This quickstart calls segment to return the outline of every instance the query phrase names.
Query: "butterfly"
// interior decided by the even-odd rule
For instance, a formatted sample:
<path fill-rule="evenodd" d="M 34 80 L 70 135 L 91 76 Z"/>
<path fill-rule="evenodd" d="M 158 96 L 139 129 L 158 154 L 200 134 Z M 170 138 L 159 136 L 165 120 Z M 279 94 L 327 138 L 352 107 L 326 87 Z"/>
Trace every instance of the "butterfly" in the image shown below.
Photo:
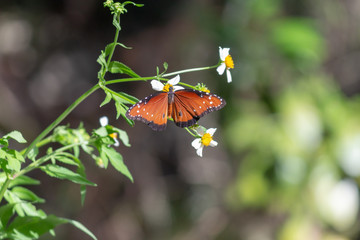
<path fill-rule="evenodd" d="M 216 95 L 201 91 L 190 89 L 184 89 L 178 86 L 172 86 L 179 82 L 179 77 L 176 79 L 169 80 L 167 85 L 163 86 L 158 80 L 157 82 L 152 82 L 154 90 L 155 89 L 160 90 L 159 82 L 162 86 L 164 91 L 155 93 L 138 102 L 129 108 L 126 113 L 126 117 L 132 120 L 137 120 L 143 122 L 156 131 L 163 131 L 166 127 L 168 118 L 172 118 L 174 122 L 177 126 L 182 128 L 194 125 L 200 118 L 209 113 L 223 108 L 226 104 L 225 100 Z M 158 83 L 158 88 L 154 87 Z"/>

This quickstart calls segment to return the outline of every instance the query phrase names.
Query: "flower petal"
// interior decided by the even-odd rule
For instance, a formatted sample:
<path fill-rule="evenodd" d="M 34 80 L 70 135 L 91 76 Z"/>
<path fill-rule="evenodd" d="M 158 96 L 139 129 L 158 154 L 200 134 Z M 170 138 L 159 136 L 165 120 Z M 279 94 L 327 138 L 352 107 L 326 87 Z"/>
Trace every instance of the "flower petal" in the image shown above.
<path fill-rule="evenodd" d="M 202 126 L 198 125 L 200 126 L 196 127 L 195 131 L 199 134 L 198 135 L 202 136 L 206 133 L 206 129 Z"/>
<path fill-rule="evenodd" d="M 226 71 L 227 77 L 227 81 L 228 83 L 232 82 L 232 78 L 230 70 L 227 69 Z"/>
<path fill-rule="evenodd" d="M 218 144 L 216 141 L 212 140 L 209 145 L 209 146 L 214 147 L 216 147 Z"/>
<path fill-rule="evenodd" d="M 108 118 L 105 116 L 104 116 L 100 118 L 99 121 L 101 126 L 105 126 L 108 125 Z"/>
<path fill-rule="evenodd" d="M 225 63 L 221 63 L 221 65 L 217 67 L 217 71 L 219 75 L 222 75 L 224 72 L 226 68 L 226 67 Z"/>
<path fill-rule="evenodd" d="M 175 85 L 177 85 L 180 81 L 180 77 L 178 74 L 177 76 L 169 80 L 168 83 L 174 86 Z"/>
<path fill-rule="evenodd" d="M 115 142 L 113 145 L 116 147 L 118 147 L 120 144 L 117 138 L 113 138 L 113 139 Z M 210 144 L 211 146 L 211 143 Z"/>
<path fill-rule="evenodd" d="M 229 54 L 229 52 L 230 48 L 223 48 L 219 47 L 219 51 L 220 59 L 223 61 L 225 61 L 225 59 Z"/>
<path fill-rule="evenodd" d="M 199 149 L 201 146 L 201 138 L 196 138 L 196 139 L 192 141 L 191 145 L 196 149 Z"/>
<path fill-rule="evenodd" d="M 173 86 L 174 91 L 176 91 L 184 89 L 184 87 L 180 86 Z"/>
<path fill-rule="evenodd" d="M 164 86 L 160 81 L 156 80 L 152 80 L 151 83 L 153 89 L 157 91 L 162 91 L 164 87 Z"/>
<path fill-rule="evenodd" d="M 218 128 L 211 128 L 207 129 L 206 133 L 208 133 L 212 136 L 213 136 L 217 129 Z"/>
<path fill-rule="evenodd" d="M 197 149 L 196 152 L 198 156 L 202 157 L 203 147 L 205 146 L 201 145 L 200 148 Z"/>

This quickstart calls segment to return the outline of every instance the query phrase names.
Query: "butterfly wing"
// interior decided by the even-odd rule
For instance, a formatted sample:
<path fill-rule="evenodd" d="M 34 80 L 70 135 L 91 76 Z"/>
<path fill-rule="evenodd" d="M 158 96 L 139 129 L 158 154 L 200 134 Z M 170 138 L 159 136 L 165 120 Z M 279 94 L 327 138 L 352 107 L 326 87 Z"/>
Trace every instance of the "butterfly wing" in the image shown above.
<path fill-rule="evenodd" d="M 166 92 L 160 92 L 151 95 L 131 106 L 126 113 L 126 117 L 132 120 L 136 120 L 141 121 L 150 126 L 153 130 L 157 131 L 161 131 L 165 129 L 167 124 L 168 106 L 168 97 Z"/>
<path fill-rule="evenodd" d="M 180 127 L 186 127 L 194 125 L 201 117 L 209 113 L 223 108 L 226 104 L 225 100 L 216 95 L 200 91 L 188 89 L 185 89 L 174 92 L 174 98 L 171 116 L 174 120 L 175 124 Z"/>

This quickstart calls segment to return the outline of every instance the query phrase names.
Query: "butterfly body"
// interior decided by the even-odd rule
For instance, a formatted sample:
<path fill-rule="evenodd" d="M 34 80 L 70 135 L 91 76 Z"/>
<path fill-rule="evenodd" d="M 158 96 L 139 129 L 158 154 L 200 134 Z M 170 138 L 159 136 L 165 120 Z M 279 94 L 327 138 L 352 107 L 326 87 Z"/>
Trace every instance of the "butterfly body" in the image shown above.
<path fill-rule="evenodd" d="M 175 91 L 171 85 L 169 91 L 156 93 L 149 96 L 130 107 L 126 113 L 126 117 L 132 120 L 138 120 L 143 122 L 150 126 L 153 130 L 160 131 L 164 130 L 166 127 L 168 118 L 172 118 L 175 124 L 179 127 L 188 127 L 193 125 L 203 116 L 209 113 L 220 109 L 225 106 L 226 101 L 214 94 L 190 89 L 184 89 Z"/>

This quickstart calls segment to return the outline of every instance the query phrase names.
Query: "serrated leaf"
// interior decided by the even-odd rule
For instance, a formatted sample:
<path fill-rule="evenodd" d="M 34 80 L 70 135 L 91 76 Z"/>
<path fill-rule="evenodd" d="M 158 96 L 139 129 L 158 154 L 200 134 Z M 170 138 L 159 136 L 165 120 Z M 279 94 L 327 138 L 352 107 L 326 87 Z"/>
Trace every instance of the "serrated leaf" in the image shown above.
<path fill-rule="evenodd" d="M 39 197 L 34 193 L 28 189 L 26 188 L 17 186 L 12 189 L 11 188 L 12 193 L 16 194 L 20 199 L 36 203 L 44 203 L 45 201 L 45 200 Z"/>
<path fill-rule="evenodd" d="M 112 94 L 109 92 L 105 92 L 106 94 L 106 96 L 104 100 L 100 105 L 100 107 L 101 107 L 109 103 L 110 102 L 112 98 Z"/>
<path fill-rule="evenodd" d="M 88 180 L 79 174 L 72 171 L 68 169 L 57 165 L 52 164 L 48 164 L 44 166 L 41 166 L 40 169 L 42 170 L 49 175 L 49 176 L 54 177 L 61 179 L 66 179 L 75 183 L 85 185 L 96 186 L 96 184 Z"/>
<path fill-rule="evenodd" d="M 103 145 L 102 148 L 102 152 L 104 152 L 107 156 L 109 158 L 110 162 L 114 168 L 130 179 L 133 183 L 133 178 L 130 172 L 127 167 L 124 163 L 122 155 L 119 153 L 114 149 Z"/>
<path fill-rule="evenodd" d="M 134 72 L 131 68 L 120 62 L 116 61 L 111 61 L 109 65 L 109 72 L 114 73 L 119 73 L 126 74 L 132 77 L 139 78 L 140 76 Z"/>
<path fill-rule="evenodd" d="M 15 140 L 20 143 L 25 143 L 27 142 L 19 131 L 13 131 L 3 137 L 4 138 L 9 139 L 7 138 L 11 138 Z"/>
<path fill-rule="evenodd" d="M 13 192 L 8 190 L 8 191 L 5 192 L 4 196 L 6 200 L 10 203 L 14 203 L 14 208 L 18 215 L 21 216 L 36 216 L 43 217 L 44 215 L 44 213 L 40 210 L 36 210 L 36 207 L 32 204 L 29 202 L 22 201 L 17 194 L 13 193 Z"/>

